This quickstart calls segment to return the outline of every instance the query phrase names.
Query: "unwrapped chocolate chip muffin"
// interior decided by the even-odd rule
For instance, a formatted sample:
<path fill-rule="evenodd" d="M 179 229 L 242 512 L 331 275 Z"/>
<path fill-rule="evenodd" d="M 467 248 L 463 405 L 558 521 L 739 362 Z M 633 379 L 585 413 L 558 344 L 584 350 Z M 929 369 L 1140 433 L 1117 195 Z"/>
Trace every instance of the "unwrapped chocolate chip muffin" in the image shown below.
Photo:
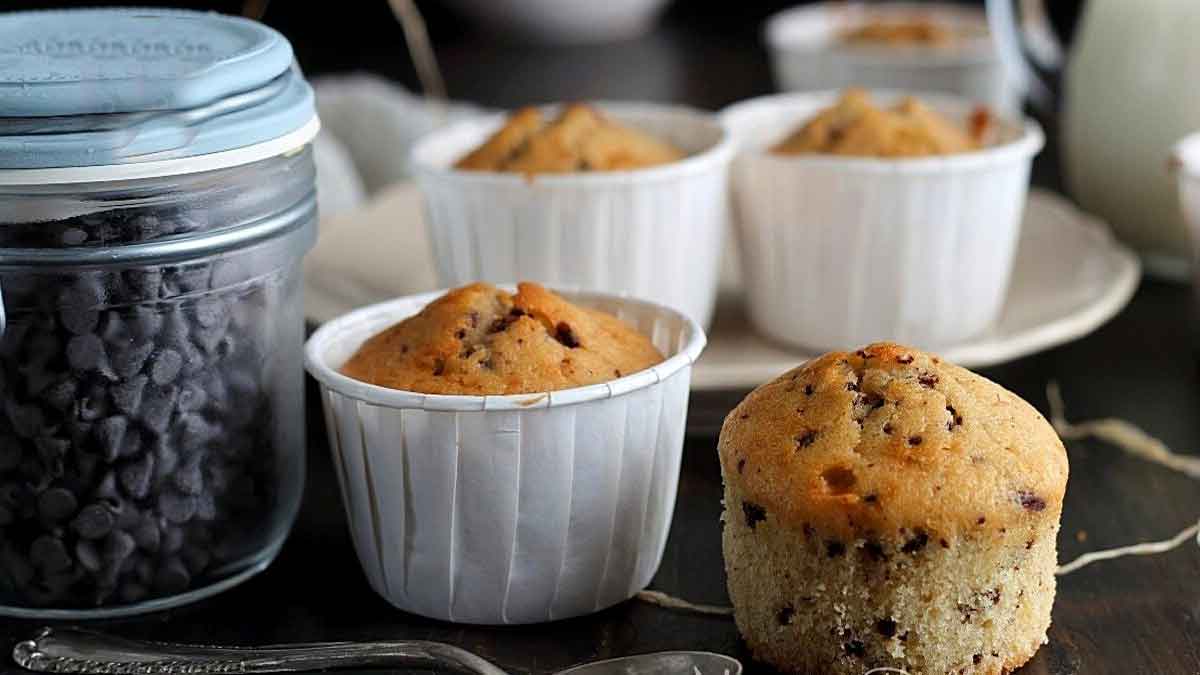
<path fill-rule="evenodd" d="M 556 119 L 547 121 L 540 110 L 530 107 L 522 108 L 511 115 L 505 124 L 478 148 L 460 159 L 454 166 L 459 169 L 482 171 L 514 172 L 527 174 L 630 170 L 649 167 L 676 161 L 684 157 L 684 153 L 673 145 L 648 133 L 618 123 L 591 106 L 579 103 L 566 105 Z"/>
<path fill-rule="evenodd" d="M 883 342 L 852 353 L 834 352 L 812 361 L 753 391 L 725 420 L 718 447 L 725 483 L 724 548 L 729 588 L 739 630 L 756 657 L 787 672 L 859 675 L 874 667 L 900 668 L 912 674 L 1004 673 L 1023 665 L 1045 641 L 1055 592 L 1056 540 L 1069 467 L 1064 447 L 1047 420 L 1022 399 L 986 379 L 920 351 Z"/>
<path fill-rule="evenodd" d="M 535 283 L 521 283 L 514 295 L 482 282 L 449 291 L 416 314 L 369 339 L 342 368 L 343 373 L 355 379 L 390 388 L 434 394 L 499 395 L 550 391 L 605 382 L 648 368 L 664 359 L 648 338 L 610 314 L 577 306 Z"/>

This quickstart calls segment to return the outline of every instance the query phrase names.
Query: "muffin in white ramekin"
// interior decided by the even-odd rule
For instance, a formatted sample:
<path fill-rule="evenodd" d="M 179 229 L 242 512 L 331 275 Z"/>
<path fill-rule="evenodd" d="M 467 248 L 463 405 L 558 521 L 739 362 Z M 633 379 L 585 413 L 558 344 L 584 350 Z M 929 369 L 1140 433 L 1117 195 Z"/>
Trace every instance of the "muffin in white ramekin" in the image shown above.
<path fill-rule="evenodd" d="M 783 91 L 816 91 L 853 86 L 947 93 L 985 102 L 1000 110 L 1019 110 L 1017 90 L 1009 83 L 989 31 L 986 16 L 983 10 L 944 2 L 913 3 L 826 2 L 783 10 L 769 18 L 763 31 L 776 81 Z M 946 45 L 902 44 L 850 44 L 841 39 L 845 33 L 870 22 L 891 22 L 926 18 L 956 33 L 955 43 Z"/>
<path fill-rule="evenodd" d="M 999 315 L 1007 291 L 1027 192 L 1032 159 L 1045 142 L 1041 128 L 1032 120 L 998 117 L 995 143 L 978 151 L 934 157 L 886 158 L 822 155 L 775 155 L 766 149 L 837 100 L 838 92 L 771 95 L 735 104 L 721 114 L 739 146 L 732 173 L 736 225 L 749 312 L 756 329 L 777 342 L 823 351 L 860 343 L 894 339 L 929 349 L 953 345 L 984 331 Z M 916 96 L 950 119 L 964 121 L 977 106 L 965 100 L 921 93 Z M 890 105 L 901 95 L 877 91 L 873 97 L 881 105 Z"/>
<path fill-rule="evenodd" d="M 427 136 L 412 149 L 412 165 L 426 204 L 427 220 L 441 285 L 455 286 L 481 279 L 533 278 L 549 284 L 631 295 L 678 309 L 707 327 L 715 301 L 722 244 L 728 220 L 727 183 L 733 144 L 715 115 L 690 108 L 660 104 L 599 102 L 593 105 L 615 121 L 667 140 L 688 154 L 681 161 L 635 170 L 532 175 L 454 169 L 454 163 L 484 141 L 506 121 L 503 115 L 457 124 Z"/>
<path fill-rule="evenodd" d="M 698 323 L 675 310 L 630 297 L 577 291 L 558 291 L 569 301 L 615 315 L 649 337 L 666 359 L 650 368 L 600 384 L 546 392 L 492 396 L 431 395 L 371 385 L 343 375 L 339 370 L 367 339 L 415 313 L 444 293 L 440 291 L 368 306 L 322 325 L 306 344 L 306 368 L 318 380 L 330 443 L 355 547 L 371 587 L 393 605 L 408 612 L 447 621 L 476 624 L 516 624 L 541 622 L 588 614 L 626 600 L 648 585 L 661 561 L 673 513 L 683 444 L 692 364 L 702 352 L 706 338 Z"/>

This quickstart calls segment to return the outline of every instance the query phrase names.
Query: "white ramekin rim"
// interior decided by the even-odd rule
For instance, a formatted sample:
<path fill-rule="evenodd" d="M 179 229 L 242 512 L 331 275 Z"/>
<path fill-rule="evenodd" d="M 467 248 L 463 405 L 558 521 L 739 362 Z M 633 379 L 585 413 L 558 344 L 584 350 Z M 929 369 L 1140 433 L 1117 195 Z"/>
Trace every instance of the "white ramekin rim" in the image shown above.
<path fill-rule="evenodd" d="M 829 40 L 799 41 L 789 34 L 792 24 L 821 21 L 831 12 L 845 13 L 849 11 L 876 14 L 934 13 L 952 16 L 960 22 L 976 23 L 985 30 L 988 26 L 986 15 L 982 10 L 948 2 L 891 2 L 883 4 L 871 4 L 859 2 L 824 2 L 819 4 L 791 7 L 769 16 L 763 28 L 763 41 L 770 49 L 783 53 L 801 55 L 830 50 Z M 917 45 L 885 46 L 855 45 L 837 47 L 838 58 L 853 63 L 891 67 L 966 65 L 1000 62 L 988 34 L 965 39 L 962 44 L 950 49 Z"/>
<path fill-rule="evenodd" d="M 1171 155 L 1172 159 L 1171 166 L 1190 178 L 1200 177 L 1200 131 L 1196 131 L 1180 139 L 1173 148 Z"/>
<path fill-rule="evenodd" d="M 360 381 L 345 375 L 329 364 L 325 356 L 329 346 L 365 321 L 366 317 L 393 316 L 396 322 L 413 314 L 399 312 L 400 305 L 422 306 L 446 293 L 448 289 L 401 297 L 360 308 L 327 322 L 317 329 L 305 344 L 305 369 L 322 385 L 336 392 L 373 405 L 397 409 L 418 409 L 428 411 L 472 412 L 498 410 L 524 410 L 567 406 L 612 398 L 655 385 L 689 367 L 698 359 L 708 340 L 701 326 L 686 314 L 660 304 L 618 293 L 606 293 L 554 285 L 550 289 L 571 299 L 600 299 L 636 305 L 674 316 L 684 322 L 690 333 L 687 342 L 678 352 L 652 367 L 603 383 L 559 390 L 508 395 L 440 395 L 393 389 Z M 511 290 L 516 284 L 496 284 L 500 288 Z"/>
<path fill-rule="evenodd" d="M 504 172 L 461 170 L 433 163 L 425 159 L 431 148 L 457 140 L 461 135 L 477 135 L 483 130 L 495 130 L 509 113 L 499 113 L 482 118 L 465 120 L 428 134 L 417 142 L 409 153 L 410 165 L 415 176 L 455 182 L 460 185 L 487 185 L 520 187 L 559 187 L 604 186 L 672 180 L 709 171 L 732 160 L 734 144 L 730 134 L 715 113 L 684 105 L 602 100 L 588 103 L 618 116 L 661 113 L 689 115 L 697 124 L 707 124 L 717 135 L 718 141 L 701 151 L 671 163 L 633 170 L 561 174 L 538 174 L 532 175 Z M 555 108 L 562 103 L 542 107 Z M 463 148 L 464 153 L 472 148 Z"/>
<path fill-rule="evenodd" d="M 776 163 L 781 167 L 796 166 L 821 167 L 838 171 L 874 174 L 910 174 L 947 173 L 994 167 L 1018 160 L 1029 160 L 1044 147 L 1045 137 L 1040 125 L 1033 119 L 1025 116 L 1018 122 L 997 113 L 1005 124 L 1020 131 L 1019 136 L 1013 140 L 972 152 L 930 157 L 900 158 L 854 157 L 815 154 L 782 156 L 774 155 L 756 148 L 747 148 L 739 139 L 740 117 L 765 108 L 797 108 L 814 111 L 820 106 L 833 104 L 842 90 L 825 90 L 813 92 L 790 92 L 756 97 L 733 104 L 720 111 L 720 117 L 738 145 L 738 156 L 753 157 L 756 161 Z M 873 89 L 870 94 L 883 100 L 910 95 L 931 104 L 935 109 L 943 106 L 964 107 L 976 104 L 963 97 L 933 92 L 915 92 Z"/>

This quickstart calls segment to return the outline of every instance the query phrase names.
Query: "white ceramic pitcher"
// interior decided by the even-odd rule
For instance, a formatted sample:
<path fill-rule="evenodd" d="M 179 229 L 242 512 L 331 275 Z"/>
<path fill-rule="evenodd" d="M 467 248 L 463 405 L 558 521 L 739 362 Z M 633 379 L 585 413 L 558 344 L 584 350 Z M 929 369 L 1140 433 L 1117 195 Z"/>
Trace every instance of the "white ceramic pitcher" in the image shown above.
<path fill-rule="evenodd" d="M 1084 7 L 1065 68 L 1060 130 L 1063 166 L 1068 189 L 1084 208 L 1110 221 L 1117 233 L 1143 255 L 1148 272 L 1185 281 L 1188 277 L 1190 250 L 1188 232 L 1179 210 L 1173 179 L 1167 168 L 1172 146 L 1186 134 L 1200 129 L 1200 0 L 1090 0 Z M 1054 70 L 1062 65 L 1062 54 L 1045 19 L 1044 0 L 1020 0 L 1020 30 L 1013 9 L 1013 0 L 987 0 L 989 20 L 1007 68 L 1036 106 L 1053 110 L 1053 96 L 1035 66 Z"/>

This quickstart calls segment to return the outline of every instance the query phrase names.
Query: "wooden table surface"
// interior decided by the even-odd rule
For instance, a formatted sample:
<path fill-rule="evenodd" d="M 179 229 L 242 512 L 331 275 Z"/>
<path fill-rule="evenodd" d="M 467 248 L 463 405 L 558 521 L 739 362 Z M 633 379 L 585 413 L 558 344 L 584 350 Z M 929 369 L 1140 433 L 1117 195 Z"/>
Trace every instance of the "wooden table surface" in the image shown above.
<path fill-rule="evenodd" d="M 369 589 L 350 542 L 313 390 L 310 385 L 308 489 L 300 518 L 280 557 L 266 573 L 218 597 L 187 608 L 100 626 L 123 635 L 182 642 L 254 644 L 315 640 L 430 639 L 451 642 L 472 649 L 514 673 L 545 673 L 582 661 L 655 650 L 702 649 L 732 654 L 746 661 L 750 672 L 765 672 L 749 660 L 730 619 L 694 616 L 631 601 L 593 616 L 540 626 L 500 629 L 464 627 L 430 621 L 394 610 Z M 491 105 L 513 105 L 529 100 L 607 97 L 677 100 L 711 108 L 770 89 L 765 59 L 752 34 L 720 35 L 672 22 L 649 37 L 615 48 L 575 48 L 558 51 L 463 41 L 441 48 L 452 93 Z M 1088 338 L 983 372 L 1046 411 L 1045 386 L 1050 378 L 1060 381 L 1071 420 L 1115 415 L 1135 422 L 1180 451 L 1200 450 L 1200 391 L 1190 319 L 1195 305 L 1188 287 L 1146 281 L 1126 311 Z M 1049 642 L 1020 673 L 1053 675 L 1115 673 L 1200 674 L 1200 549 L 1190 544 L 1169 554 L 1100 563 L 1061 579 Z M 1071 473 L 1059 543 L 1061 561 L 1088 550 L 1168 537 L 1200 518 L 1200 490 L 1192 480 L 1125 456 L 1112 447 L 1091 441 L 1068 443 Z M 726 604 L 718 522 L 721 490 L 714 443 L 721 419 L 745 392 L 717 392 L 693 396 L 676 514 L 664 561 L 652 587 L 697 602 Z M 0 620 L 0 649 L 30 634 L 38 624 Z M 1055 184 L 1053 161 L 1043 158 L 1038 165 L 1039 183 Z"/>

